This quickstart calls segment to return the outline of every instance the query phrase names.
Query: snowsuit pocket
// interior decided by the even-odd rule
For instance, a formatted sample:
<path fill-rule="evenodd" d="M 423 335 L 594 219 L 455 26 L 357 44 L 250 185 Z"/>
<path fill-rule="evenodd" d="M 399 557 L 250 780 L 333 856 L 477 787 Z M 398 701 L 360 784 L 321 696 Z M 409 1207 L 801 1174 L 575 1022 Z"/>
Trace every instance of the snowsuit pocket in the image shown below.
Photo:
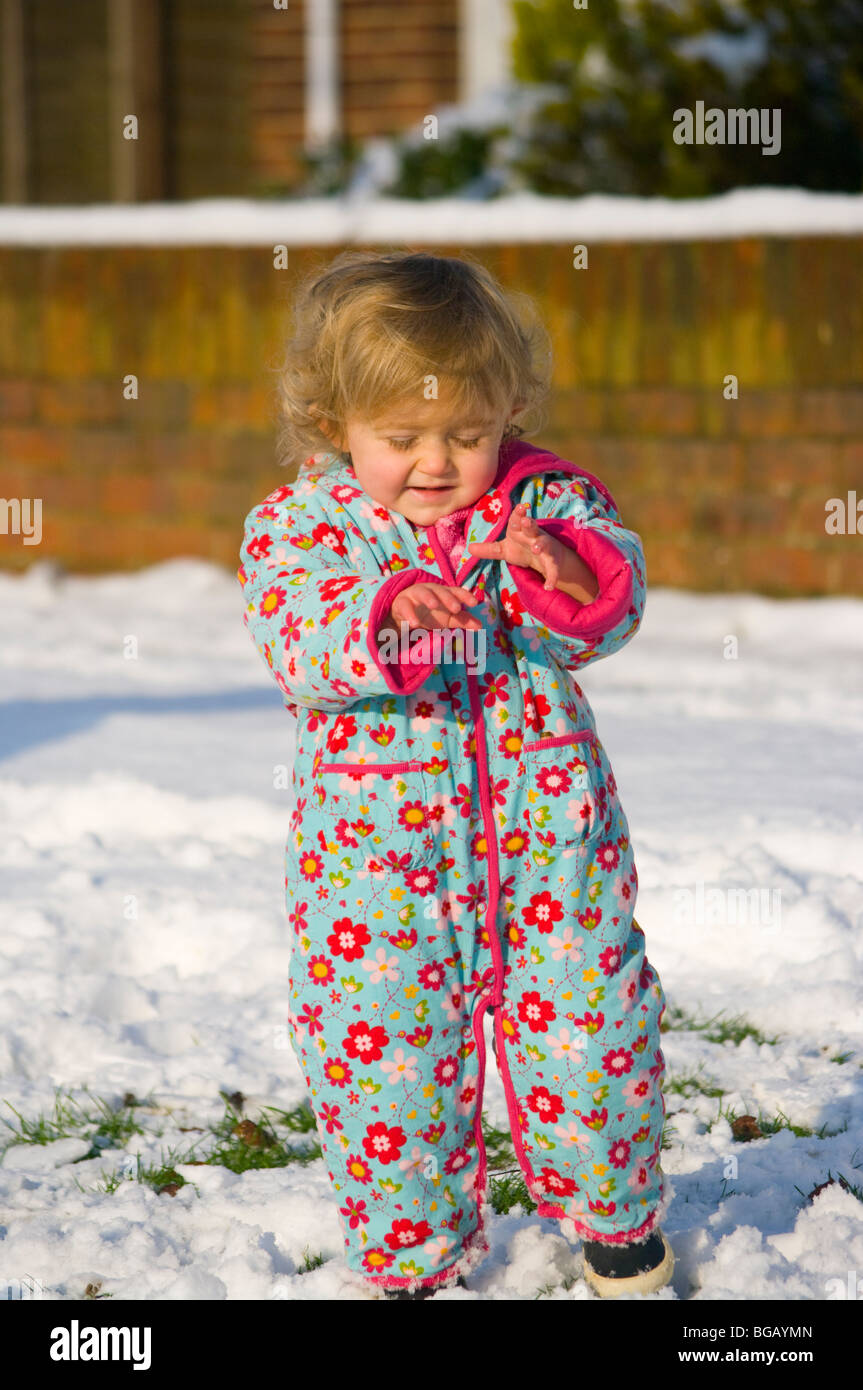
<path fill-rule="evenodd" d="M 577 846 L 591 839 L 601 828 L 600 806 L 605 794 L 600 773 L 602 748 L 593 729 L 581 729 L 569 734 L 547 737 L 521 745 L 529 791 L 531 823 L 538 838 L 546 845 L 551 846 L 550 835 L 554 835 L 554 847 Z"/>
<path fill-rule="evenodd" d="M 380 763 L 330 762 L 321 760 L 316 766 L 312 786 L 317 815 L 327 839 L 334 841 L 354 865 L 402 871 L 432 864 L 438 854 L 429 814 L 430 785 L 423 762 Z"/>

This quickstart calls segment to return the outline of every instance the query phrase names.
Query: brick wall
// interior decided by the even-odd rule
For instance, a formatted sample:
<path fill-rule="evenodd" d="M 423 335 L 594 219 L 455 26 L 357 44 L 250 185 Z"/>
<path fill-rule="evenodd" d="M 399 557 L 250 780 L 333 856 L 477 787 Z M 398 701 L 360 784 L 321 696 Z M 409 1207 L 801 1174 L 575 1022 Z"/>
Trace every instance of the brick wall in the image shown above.
<path fill-rule="evenodd" d="M 536 297 L 552 334 L 556 356 L 555 388 L 545 429 L 531 438 L 601 476 L 616 497 L 625 521 L 644 537 L 650 582 L 703 589 L 752 590 L 779 595 L 863 593 L 862 538 L 825 533 L 825 502 L 855 489 L 863 499 L 863 238 L 852 237 L 594 246 L 586 270 L 572 270 L 570 247 L 553 245 L 470 248 L 505 282 Z M 176 555 L 199 555 L 235 567 L 245 512 L 287 476 L 275 463 L 275 375 L 292 279 L 313 264 L 324 265 L 339 248 L 291 251 L 289 271 L 276 271 L 268 248 L 141 248 L 0 249 L 0 496 L 43 499 L 43 544 L 25 547 L 20 536 L 0 534 L 0 565 L 16 570 L 49 555 L 80 571 L 132 568 Z M 731 372 L 739 378 L 739 400 L 723 399 L 723 380 Z M 126 374 L 138 377 L 138 400 L 122 397 Z"/>

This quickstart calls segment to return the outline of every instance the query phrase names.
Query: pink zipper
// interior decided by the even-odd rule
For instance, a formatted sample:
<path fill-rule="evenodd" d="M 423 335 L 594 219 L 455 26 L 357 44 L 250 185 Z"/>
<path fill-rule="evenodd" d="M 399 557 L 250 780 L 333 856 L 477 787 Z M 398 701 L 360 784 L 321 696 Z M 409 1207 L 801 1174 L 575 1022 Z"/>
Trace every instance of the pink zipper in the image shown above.
<path fill-rule="evenodd" d="M 317 769 L 318 773 L 336 772 L 363 775 L 370 773 L 378 773 L 386 776 L 411 771 L 422 770 L 424 765 L 421 761 L 384 764 L 356 763 L 320 763 Z"/>
<path fill-rule="evenodd" d="M 585 742 L 596 743 L 596 733 L 590 729 L 583 729 L 571 734 L 551 737 L 543 739 L 527 744 L 522 744 L 522 751 L 533 751 L 544 748 L 562 746 L 577 742 Z"/>

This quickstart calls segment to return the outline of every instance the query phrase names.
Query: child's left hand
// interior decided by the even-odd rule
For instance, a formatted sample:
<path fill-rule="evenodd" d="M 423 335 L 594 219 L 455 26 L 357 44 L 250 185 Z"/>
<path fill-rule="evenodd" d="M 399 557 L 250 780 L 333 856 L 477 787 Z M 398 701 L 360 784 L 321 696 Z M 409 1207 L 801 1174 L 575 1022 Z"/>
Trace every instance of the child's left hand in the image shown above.
<path fill-rule="evenodd" d="M 593 577 L 574 552 L 551 535 L 541 530 L 527 511 L 527 504 L 519 502 L 511 514 L 504 539 L 496 542 L 470 542 L 469 551 L 476 556 L 502 560 L 507 563 L 535 569 L 545 576 L 544 588 L 548 590 L 557 588 L 562 584 L 577 584 L 583 581 L 585 571 Z"/>

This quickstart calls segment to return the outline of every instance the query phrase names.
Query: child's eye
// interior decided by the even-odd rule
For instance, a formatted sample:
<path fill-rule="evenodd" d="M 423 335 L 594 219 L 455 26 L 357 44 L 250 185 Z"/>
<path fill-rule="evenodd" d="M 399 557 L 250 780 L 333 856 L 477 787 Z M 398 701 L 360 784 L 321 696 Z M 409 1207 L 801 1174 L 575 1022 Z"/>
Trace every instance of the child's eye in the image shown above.
<path fill-rule="evenodd" d="M 401 450 L 407 450 L 415 441 L 415 437 L 407 439 L 400 439 L 392 438 L 387 441 L 394 447 Z M 454 438 L 454 442 L 460 447 L 467 448 L 476 448 L 480 441 L 479 437 L 469 440 L 463 440 L 458 438 Z"/>

